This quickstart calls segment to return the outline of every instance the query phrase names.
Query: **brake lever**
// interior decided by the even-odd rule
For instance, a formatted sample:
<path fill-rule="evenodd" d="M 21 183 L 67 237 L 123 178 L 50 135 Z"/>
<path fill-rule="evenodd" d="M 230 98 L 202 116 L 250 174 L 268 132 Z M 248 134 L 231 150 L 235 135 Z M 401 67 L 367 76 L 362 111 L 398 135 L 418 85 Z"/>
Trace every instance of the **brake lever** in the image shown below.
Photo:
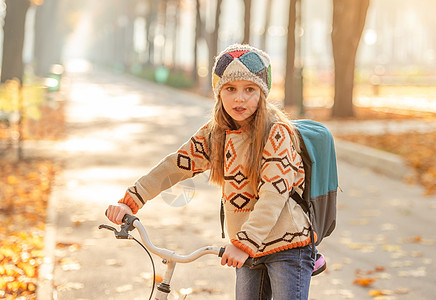
<path fill-rule="evenodd" d="M 102 224 L 103 225 L 99 225 L 98 229 L 106 229 L 114 232 L 116 238 L 119 239 L 128 239 L 130 238 L 128 233 L 124 228 L 123 230 L 123 226 L 121 226 L 121 230 L 119 231 L 114 228 L 114 227 Z"/>
<path fill-rule="evenodd" d="M 98 226 L 98 229 L 104 229 L 102 228 L 113 231 L 114 232 L 119 232 L 113 227 L 108 225 L 102 224 Z"/>
<path fill-rule="evenodd" d="M 129 232 L 130 231 L 134 229 L 133 222 L 136 220 L 140 220 L 135 216 L 125 215 L 123 218 L 123 223 L 121 226 L 121 230 L 117 231 L 114 227 L 103 224 L 98 227 L 99 229 L 103 229 L 103 228 L 114 232 L 116 238 L 119 239 L 131 239 Z"/>

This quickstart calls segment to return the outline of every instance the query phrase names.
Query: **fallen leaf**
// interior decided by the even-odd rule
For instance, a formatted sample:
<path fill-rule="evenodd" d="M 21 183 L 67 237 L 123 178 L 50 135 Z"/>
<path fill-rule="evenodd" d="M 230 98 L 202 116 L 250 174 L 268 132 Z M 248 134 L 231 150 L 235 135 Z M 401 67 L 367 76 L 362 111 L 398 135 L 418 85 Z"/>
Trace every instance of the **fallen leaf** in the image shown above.
<path fill-rule="evenodd" d="M 389 266 L 394 268 L 398 268 L 409 267 L 413 265 L 413 262 L 409 260 L 405 260 L 401 261 L 394 261 L 390 262 Z"/>
<path fill-rule="evenodd" d="M 352 291 L 350 290 L 341 289 L 340 291 L 339 289 L 339 296 L 340 294 L 343 298 L 347 299 L 351 299 L 355 298 L 355 297 Z"/>
<path fill-rule="evenodd" d="M 409 244 L 410 243 L 421 243 L 422 241 L 422 237 L 418 235 L 418 236 L 402 238 L 401 237 L 400 242 Z"/>
<path fill-rule="evenodd" d="M 360 215 L 363 217 L 376 217 L 381 215 L 381 211 L 379 210 L 364 210 L 360 212 Z"/>
<path fill-rule="evenodd" d="M 425 267 L 421 267 L 421 268 L 404 271 L 400 271 L 397 273 L 399 277 L 425 277 L 427 276 L 427 272 Z"/>
<path fill-rule="evenodd" d="M 133 285 L 129 284 L 125 284 L 127 285 L 118 286 L 120 287 L 115 288 L 115 291 L 119 293 L 123 293 L 128 291 L 133 290 Z"/>
<path fill-rule="evenodd" d="M 385 271 L 385 267 L 381 266 L 376 266 L 375 269 L 376 272 L 384 272 Z"/>
<path fill-rule="evenodd" d="M 106 265 L 111 266 L 119 267 L 123 265 L 123 264 L 115 259 L 108 259 L 105 261 Z"/>
<path fill-rule="evenodd" d="M 351 226 L 367 226 L 370 222 L 370 220 L 368 219 L 353 219 L 355 220 L 351 220 L 350 223 Z"/>
<path fill-rule="evenodd" d="M 155 275 L 155 282 L 158 283 L 162 282 L 163 281 L 163 277 L 159 275 Z"/>
<path fill-rule="evenodd" d="M 354 284 L 362 286 L 367 287 L 371 285 L 376 281 L 376 278 L 357 278 L 353 281 L 353 285 Z"/>
<path fill-rule="evenodd" d="M 61 268 L 65 271 L 71 271 L 80 270 L 81 266 L 79 262 L 76 260 L 72 258 L 70 258 L 66 257 L 68 258 L 63 258 L 58 261 L 58 262 L 61 266 Z"/>
<path fill-rule="evenodd" d="M 397 225 L 396 224 L 386 223 L 382 225 L 381 229 L 384 231 L 392 231 L 397 229 Z"/>
<path fill-rule="evenodd" d="M 373 297 L 380 296 L 386 296 L 394 294 L 394 292 L 390 290 L 380 290 L 372 289 L 369 291 L 369 295 Z"/>
<path fill-rule="evenodd" d="M 62 248 L 60 249 L 69 248 L 67 249 L 71 252 L 75 252 L 81 249 L 81 245 L 76 243 L 70 243 L 58 242 L 56 245 L 57 248 Z"/>
<path fill-rule="evenodd" d="M 390 252 L 394 252 L 401 251 L 401 246 L 397 245 L 392 245 L 386 244 L 384 245 L 383 245 L 382 249 L 384 250 L 382 251 Z"/>
<path fill-rule="evenodd" d="M 62 284 L 57 287 L 57 290 L 60 291 L 67 291 L 74 290 L 83 289 L 85 285 L 83 283 L 79 282 L 67 282 L 69 283 Z"/>
<path fill-rule="evenodd" d="M 395 291 L 396 294 L 398 294 L 402 295 L 410 293 L 410 289 L 404 288 L 397 288 Z"/>
<path fill-rule="evenodd" d="M 179 293 L 182 295 L 188 295 L 192 293 L 193 291 L 193 289 L 191 288 L 183 288 L 179 290 Z"/>

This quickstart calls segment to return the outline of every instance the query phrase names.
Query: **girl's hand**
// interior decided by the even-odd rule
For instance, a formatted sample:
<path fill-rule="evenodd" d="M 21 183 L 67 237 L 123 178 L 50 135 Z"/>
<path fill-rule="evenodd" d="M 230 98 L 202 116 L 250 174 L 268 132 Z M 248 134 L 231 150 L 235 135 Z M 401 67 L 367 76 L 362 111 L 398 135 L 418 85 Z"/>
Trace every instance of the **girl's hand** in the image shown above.
<path fill-rule="evenodd" d="M 249 254 L 237 247 L 232 244 L 228 244 L 225 248 L 225 250 L 221 260 L 221 265 L 226 265 L 226 264 L 230 267 L 234 267 L 241 268 L 249 256 Z"/>
<path fill-rule="evenodd" d="M 133 215 L 132 211 L 128 205 L 121 203 L 119 203 L 115 205 L 109 205 L 109 206 L 107 210 L 107 218 L 112 222 L 118 225 L 122 225 L 122 220 L 125 214 Z"/>

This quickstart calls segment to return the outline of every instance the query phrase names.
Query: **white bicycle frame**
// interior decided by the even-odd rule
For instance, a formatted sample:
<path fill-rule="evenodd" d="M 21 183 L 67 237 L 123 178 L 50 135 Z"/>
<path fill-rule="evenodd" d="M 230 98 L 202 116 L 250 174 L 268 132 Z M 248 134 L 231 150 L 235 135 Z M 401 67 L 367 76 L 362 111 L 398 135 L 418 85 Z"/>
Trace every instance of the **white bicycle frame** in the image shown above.
<path fill-rule="evenodd" d="M 218 247 L 211 246 L 207 246 L 200 248 L 188 255 L 181 255 L 177 254 L 173 251 L 166 249 L 157 247 L 152 244 L 144 227 L 139 220 L 134 220 L 133 225 L 138 231 L 145 247 L 151 252 L 157 255 L 163 259 L 162 261 L 167 267 L 163 280 L 157 287 L 157 291 L 155 296 L 155 300 L 167 300 L 168 295 L 170 292 L 170 285 L 171 279 L 175 269 L 176 263 L 188 263 L 194 261 L 199 258 L 205 255 L 210 254 L 216 255 L 218 256 L 223 249 Z"/>
<path fill-rule="evenodd" d="M 130 220 L 126 219 L 128 223 L 123 225 L 120 232 L 116 231 L 115 228 L 105 225 L 100 225 L 100 228 L 105 228 L 114 231 L 117 238 L 126 239 L 135 239 L 127 232 L 133 229 L 133 227 L 137 229 L 142 240 L 144 246 L 151 252 L 162 258 L 162 262 L 167 266 L 162 282 L 157 286 L 157 289 L 154 300 L 167 300 L 170 290 L 170 282 L 175 269 L 176 263 L 189 263 L 205 255 L 210 254 L 221 256 L 225 249 L 213 246 L 207 246 L 200 248 L 188 255 L 180 255 L 171 250 L 157 247 L 153 245 L 149 238 L 145 228 L 138 218 L 126 215 L 124 218 L 128 217 Z"/>

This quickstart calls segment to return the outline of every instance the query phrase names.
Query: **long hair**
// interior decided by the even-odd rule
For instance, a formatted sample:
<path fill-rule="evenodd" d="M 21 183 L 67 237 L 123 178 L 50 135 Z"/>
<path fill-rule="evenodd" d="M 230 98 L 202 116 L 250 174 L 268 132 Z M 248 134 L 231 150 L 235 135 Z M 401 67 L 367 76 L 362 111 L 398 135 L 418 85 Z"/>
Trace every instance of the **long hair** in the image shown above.
<path fill-rule="evenodd" d="M 263 150 L 267 141 L 270 130 L 275 122 L 281 122 L 286 123 L 292 132 L 291 137 L 294 146 L 299 153 L 300 147 L 297 131 L 285 114 L 277 108 L 271 104 L 267 103 L 264 93 L 260 93 L 260 97 L 257 109 L 249 119 L 247 125 L 244 125 L 244 130 L 248 130 L 250 134 L 248 151 L 244 165 L 245 170 L 244 174 L 249 180 L 254 191 L 256 191 L 260 180 L 260 174 L 262 163 Z M 209 124 L 210 150 L 210 163 L 211 167 L 210 178 L 211 181 L 221 186 L 224 184 L 224 153 L 225 149 L 226 130 L 234 130 L 238 129 L 237 125 L 224 108 L 219 95 L 214 108 L 212 119 Z"/>

